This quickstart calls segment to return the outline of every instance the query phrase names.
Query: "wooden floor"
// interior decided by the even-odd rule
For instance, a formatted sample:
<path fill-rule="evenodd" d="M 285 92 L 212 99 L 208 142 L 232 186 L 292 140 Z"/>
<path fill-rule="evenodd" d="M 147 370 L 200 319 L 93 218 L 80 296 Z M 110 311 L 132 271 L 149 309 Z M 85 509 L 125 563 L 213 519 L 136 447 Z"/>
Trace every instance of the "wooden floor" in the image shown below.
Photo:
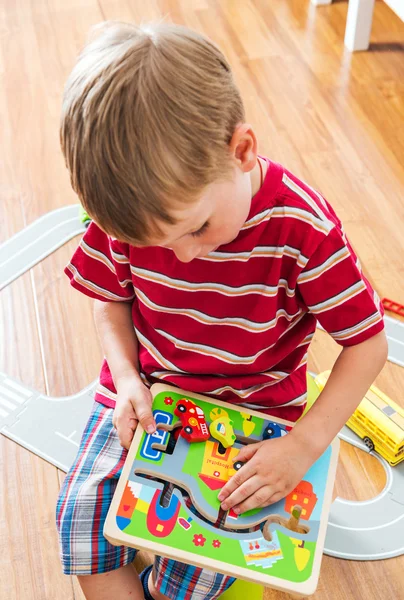
<path fill-rule="evenodd" d="M 379 294 L 404 302 L 404 25 L 383 2 L 376 2 L 371 51 L 350 55 L 342 46 L 347 7 L 346 1 L 315 9 L 305 0 L 5 0 L 0 5 L 0 242 L 4 240 L 47 211 L 75 202 L 58 144 L 58 122 L 63 84 L 91 25 L 105 19 L 146 20 L 166 16 L 178 23 L 184 23 L 210 35 L 223 49 L 233 65 L 246 102 L 248 117 L 260 133 L 260 150 L 321 190 L 336 208 L 368 274 Z M 37 389 L 55 396 L 75 393 L 97 376 L 101 357 L 92 322 L 90 301 L 70 289 L 62 271 L 78 240 L 73 241 L 10 286 L 1 294 L 0 343 L 0 369 Z M 0 597 L 9 600 L 77 600 L 83 597 L 75 580 L 61 575 L 53 510 L 63 473 L 0 435 Z M 404 556 L 381 562 L 363 563 L 324 558 L 316 600 L 404 599 L 403 584 Z M 383 471 L 376 460 L 343 444 L 335 493 L 349 499 L 366 499 L 377 493 L 384 485 Z M 331 367 L 339 349 L 325 334 L 319 333 L 313 342 L 310 367 L 317 371 Z M 376 383 L 404 407 L 404 369 L 388 363 Z M 289 597 L 266 590 L 265 600 Z"/>

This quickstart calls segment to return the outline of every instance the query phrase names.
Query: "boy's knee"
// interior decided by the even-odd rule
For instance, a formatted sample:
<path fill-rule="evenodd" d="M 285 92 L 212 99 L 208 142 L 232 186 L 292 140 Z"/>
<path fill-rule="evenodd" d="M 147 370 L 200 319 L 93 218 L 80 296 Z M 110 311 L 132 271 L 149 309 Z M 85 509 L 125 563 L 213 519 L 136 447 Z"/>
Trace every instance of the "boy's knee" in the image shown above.
<path fill-rule="evenodd" d="M 148 585 L 150 593 L 152 596 L 154 600 L 168 600 L 168 597 L 164 595 L 160 592 L 156 586 L 157 576 L 157 574 L 154 565 L 149 576 Z"/>
<path fill-rule="evenodd" d="M 102 573 L 90 575 L 78 575 L 78 580 L 87 600 L 111 600 L 111 598 L 117 598 L 130 596 L 135 600 L 143 600 L 144 596 L 142 587 L 137 572 L 132 564 L 129 564 L 114 570 Z"/>

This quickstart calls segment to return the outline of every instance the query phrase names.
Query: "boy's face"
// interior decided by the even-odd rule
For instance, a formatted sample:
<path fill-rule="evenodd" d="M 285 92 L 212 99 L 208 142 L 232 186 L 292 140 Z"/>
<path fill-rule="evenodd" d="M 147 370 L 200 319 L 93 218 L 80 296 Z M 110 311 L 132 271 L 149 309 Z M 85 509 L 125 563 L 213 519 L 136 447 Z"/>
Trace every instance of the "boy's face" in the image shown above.
<path fill-rule="evenodd" d="M 239 167 L 234 166 L 231 180 L 214 183 L 209 186 L 198 201 L 190 205 L 173 210 L 172 213 L 177 222 L 175 225 L 162 225 L 163 237 L 155 245 L 161 246 L 172 249 L 177 257 L 182 262 L 189 262 L 195 258 L 205 256 L 220 246 L 229 243 L 235 239 L 246 220 L 250 209 L 252 193 L 252 185 L 250 173 L 243 172 Z"/>
<path fill-rule="evenodd" d="M 229 178 L 225 181 L 216 182 L 208 186 L 198 201 L 186 206 L 179 206 L 171 212 L 176 221 L 175 225 L 161 225 L 163 234 L 161 239 L 155 240 L 153 244 L 172 249 L 181 262 L 189 262 L 198 257 L 204 257 L 217 248 L 234 240 L 248 217 L 252 196 L 259 190 L 259 166 L 257 162 L 257 144 L 255 135 L 250 125 L 246 124 L 239 124 L 234 132 L 230 145 L 230 150 L 234 160 L 233 169 Z"/>

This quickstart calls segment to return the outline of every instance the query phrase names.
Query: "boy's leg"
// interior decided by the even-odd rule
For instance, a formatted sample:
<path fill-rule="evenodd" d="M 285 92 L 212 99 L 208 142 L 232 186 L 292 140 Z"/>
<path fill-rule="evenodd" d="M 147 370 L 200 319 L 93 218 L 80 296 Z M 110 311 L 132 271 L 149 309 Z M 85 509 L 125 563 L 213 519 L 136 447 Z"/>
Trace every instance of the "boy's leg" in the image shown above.
<path fill-rule="evenodd" d="M 148 584 L 149 591 L 153 598 L 153 600 L 166 600 L 168 597 L 162 594 L 156 587 L 155 583 L 157 578 L 156 573 L 154 565 L 153 568 L 149 575 Z"/>
<path fill-rule="evenodd" d="M 143 588 L 133 564 L 129 564 L 125 566 L 109 572 L 99 574 L 83 576 L 79 576 L 78 580 L 85 596 L 87 600 L 144 600 Z"/>
<path fill-rule="evenodd" d="M 136 552 L 134 549 L 122 546 L 113 546 L 103 537 L 103 526 L 127 453 L 121 446 L 112 422 L 113 409 L 95 403 L 81 440 L 77 456 L 64 481 L 59 496 L 57 506 L 57 524 L 60 540 L 62 565 L 64 573 L 78 576 L 80 584 L 88 600 L 118 600 L 126 598 L 133 600 L 143 600 L 144 596 L 138 576 L 132 565 Z"/>
<path fill-rule="evenodd" d="M 149 580 L 149 590 L 154 600 L 185 600 L 216 600 L 235 582 L 235 578 L 219 574 L 209 570 L 191 566 L 180 562 L 157 556 Z"/>

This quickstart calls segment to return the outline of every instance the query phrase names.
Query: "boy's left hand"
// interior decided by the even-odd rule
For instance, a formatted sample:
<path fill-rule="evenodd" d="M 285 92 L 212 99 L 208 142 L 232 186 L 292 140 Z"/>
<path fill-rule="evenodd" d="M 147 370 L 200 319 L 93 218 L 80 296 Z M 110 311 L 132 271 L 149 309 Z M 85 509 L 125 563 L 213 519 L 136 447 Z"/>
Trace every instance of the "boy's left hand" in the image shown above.
<path fill-rule="evenodd" d="M 221 506 L 225 510 L 233 509 L 239 514 L 255 508 L 262 507 L 275 503 L 289 494 L 300 482 L 314 461 L 307 452 L 308 448 L 302 447 L 301 441 L 289 434 L 283 437 L 263 441 L 245 446 L 234 459 L 245 463 L 238 472 L 231 477 L 218 496 Z"/>

